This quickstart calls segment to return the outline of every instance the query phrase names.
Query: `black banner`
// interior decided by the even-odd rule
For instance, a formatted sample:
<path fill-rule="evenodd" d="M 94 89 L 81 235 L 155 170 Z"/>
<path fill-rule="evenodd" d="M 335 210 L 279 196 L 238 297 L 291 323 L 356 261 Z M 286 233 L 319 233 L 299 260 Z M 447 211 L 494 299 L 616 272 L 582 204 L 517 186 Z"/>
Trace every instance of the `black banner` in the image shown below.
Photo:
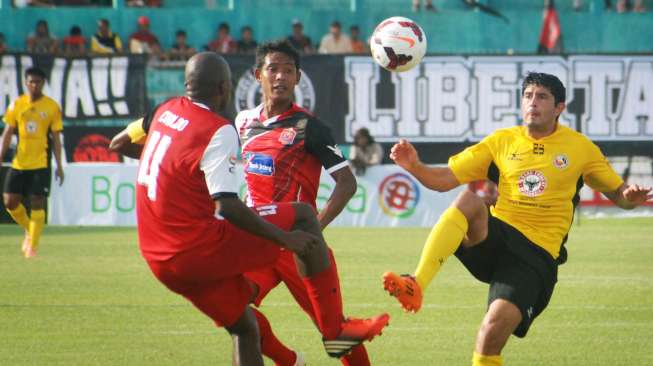
<path fill-rule="evenodd" d="M 146 92 L 145 77 L 146 59 L 141 56 L 121 56 L 66 58 L 50 56 L 41 56 L 22 54 L 5 54 L 0 57 L 0 113 L 4 113 L 9 103 L 25 92 L 24 73 L 29 67 L 36 66 L 44 70 L 48 78 L 43 92 L 61 105 L 64 120 L 108 118 L 122 118 L 139 116 L 144 113 L 146 104 Z"/>
<path fill-rule="evenodd" d="M 418 67 L 404 73 L 390 73 L 380 68 L 368 56 L 332 56 L 316 55 L 303 57 L 301 61 L 302 78 L 295 92 L 296 102 L 314 113 L 330 125 L 338 143 L 351 143 L 356 130 L 365 126 L 387 150 L 401 137 L 415 143 L 425 161 L 431 163 L 445 163 L 449 156 L 478 141 L 497 129 L 521 124 L 521 82 L 529 71 L 547 72 L 558 76 L 567 89 L 567 108 L 560 117 L 560 123 L 580 131 L 598 144 L 606 155 L 632 156 L 636 155 L 653 156 L 653 56 L 573 56 L 567 57 L 499 56 L 489 57 L 427 56 Z M 226 58 L 232 67 L 235 88 L 232 109 L 225 114 L 232 118 L 238 110 L 253 107 L 260 103 L 260 89 L 251 72 L 254 58 L 231 56 Z"/>

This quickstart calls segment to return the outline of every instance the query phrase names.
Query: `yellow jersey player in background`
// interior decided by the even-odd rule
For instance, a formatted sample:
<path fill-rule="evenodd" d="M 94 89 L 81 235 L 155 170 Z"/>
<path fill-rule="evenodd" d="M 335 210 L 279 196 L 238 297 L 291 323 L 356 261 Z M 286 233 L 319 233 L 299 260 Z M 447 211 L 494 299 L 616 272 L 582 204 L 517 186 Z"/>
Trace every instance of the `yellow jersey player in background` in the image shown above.
<path fill-rule="evenodd" d="M 480 142 L 451 157 L 447 167 L 429 167 L 421 163 L 414 147 L 404 139 L 393 147 L 390 157 L 419 180 L 427 188 L 443 192 L 475 180 L 489 179 L 498 184 L 499 195 L 496 204 L 488 210 L 482 199 L 470 191 L 462 192 L 442 215 L 427 238 L 414 276 L 386 272 L 383 276 L 385 289 L 398 300 L 406 311 L 417 312 L 422 304 L 422 294 L 446 259 L 454 253 L 473 276 L 489 285 L 488 308 L 477 335 L 472 362 L 474 366 L 502 365 L 501 352 L 511 334 L 524 338 L 533 320 L 547 306 L 557 280 L 557 267 L 566 261 L 565 241 L 572 222 L 574 209 L 579 200 L 578 192 L 584 183 L 601 192 L 620 208 L 631 209 L 651 199 L 651 188 L 625 184 L 612 168 L 597 146 L 584 135 L 558 123 L 558 119 L 565 107 L 565 87 L 556 76 L 540 73 L 529 73 L 523 82 L 521 106 L 523 125 L 495 131 Z"/>
<path fill-rule="evenodd" d="M 45 224 L 45 200 L 49 193 L 50 179 L 48 160 L 48 133 L 52 133 L 53 151 L 57 164 L 55 173 L 60 185 L 64 182 L 64 174 L 61 163 L 61 138 L 60 134 L 63 129 L 61 109 L 55 101 L 42 93 L 46 77 L 45 73 L 37 68 L 29 68 L 25 73 L 25 81 L 27 92 L 11 103 L 4 115 L 5 126 L 0 143 L 0 162 L 2 161 L 11 141 L 12 136 L 17 130 L 18 142 L 15 156 L 6 177 L 3 194 L 4 205 L 13 219 L 25 230 L 25 237 L 22 248 L 25 257 L 29 258 L 36 255 L 42 230 Z M 29 217 L 22 201 L 25 196 L 30 196 L 30 214 Z"/>

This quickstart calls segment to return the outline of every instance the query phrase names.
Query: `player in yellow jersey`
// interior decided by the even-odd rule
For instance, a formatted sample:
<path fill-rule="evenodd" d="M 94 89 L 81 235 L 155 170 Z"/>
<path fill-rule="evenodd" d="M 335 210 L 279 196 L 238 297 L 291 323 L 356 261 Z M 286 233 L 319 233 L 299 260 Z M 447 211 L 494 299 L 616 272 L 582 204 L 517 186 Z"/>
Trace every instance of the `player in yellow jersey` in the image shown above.
<path fill-rule="evenodd" d="M 578 192 L 584 183 L 601 192 L 622 209 L 631 209 L 651 199 L 651 188 L 625 184 L 611 167 L 597 146 L 582 134 L 558 123 L 558 118 L 565 107 L 565 88 L 559 79 L 552 75 L 540 73 L 529 73 L 523 82 L 521 102 L 523 125 L 495 131 L 480 142 L 451 157 L 447 167 L 429 167 L 421 163 L 414 147 L 404 139 L 392 148 L 391 159 L 418 179 L 424 186 L 437 191 L 447 191 L 474 180 L 489 179 L 498 184 L 499 195 L 496 204 L 488 210 L 482 199 L 470 191 L 462 192 L 442 215 L 427 239 L 414 276 L 386 272 L 383 277 L 385 289 L 400 302 L 406 311 L 418 311 L 422 302 L 422 294 L 446 259 L 454 253 L 474 277 L 489 284 L 488 308 L 477 335 L 472 362 L 474 366 L 502 365 L 501 352 L 511 334 L 524 338 L 533 320 L 547 306 L 557 280 L 557 267 L 566 261 L 565 241 L 571 225 L 575 206 L 578 202 Z"/>
<path fill-rule="evenodd" d="M 12 136 L 17 131 L 18 141 L 16 153 L 6 177 L 3 195 L 4 204 L 10 215 L 25 231 L 25 237 L 22 248 L 25 257 L 29 258 L 36 255 L 42 230 L 45 224 L 45 200 L 49 192 L 50 182 L 48 159 L 48 135 L 51 131 L 53 146 L 53 151 L 57 164 L 55 173 L 60 185 L 64 182 L 64 174 L 61 163 L 61 139 L 60 134 L 63 129 L 61 110 L 56 102 L 42 93 L 46 77 L 45 73 L 37 68 L 29 68 L 25 73 L 25 83 L 27 92 L 11 103 L 4 115 L 5 127 L 0 142 L 0 163 L 10 144 Z M 24 196 L 30 196 L 30 215 L 28 216 L 22 201 Z"/>

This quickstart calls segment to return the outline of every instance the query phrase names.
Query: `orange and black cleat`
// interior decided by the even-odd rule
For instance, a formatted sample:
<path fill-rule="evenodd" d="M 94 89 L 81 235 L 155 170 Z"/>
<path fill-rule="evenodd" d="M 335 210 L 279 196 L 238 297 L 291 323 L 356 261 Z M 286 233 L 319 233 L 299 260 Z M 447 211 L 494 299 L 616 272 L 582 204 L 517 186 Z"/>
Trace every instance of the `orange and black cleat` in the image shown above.
<path fill-rule="evenodd" d="M 404 310 L 408 312 L 412 312 L 416 313 L 421 307 L 423 299 L 421 288 L 413 276 L 404 274 L 403 276 L 392 272 L 387 272 L 383 274 L 383 281 L 384 289 L 392 296 L 396 297 L 401 304 Z"/>
<path fill-rule="evenodd" d="M 340 334 L 334 339 L 323 339 L 324 347 L 329 356 L 339 358 L 349 353 L 353 347 L 360 344 L 365 341 L 371 341 L 374 337 L 382 334 L 382 329 L 389 324 L 390 316 L 386 313 L 367 319 L 349 318 L 343 322 Z"/>

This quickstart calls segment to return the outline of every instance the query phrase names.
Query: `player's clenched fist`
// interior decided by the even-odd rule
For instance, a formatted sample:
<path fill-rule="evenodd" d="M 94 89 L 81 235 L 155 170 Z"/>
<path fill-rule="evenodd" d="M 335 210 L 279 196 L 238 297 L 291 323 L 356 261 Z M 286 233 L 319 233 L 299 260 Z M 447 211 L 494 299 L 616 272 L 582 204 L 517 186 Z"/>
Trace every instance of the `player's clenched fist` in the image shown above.
<path fill-rule="evenodd" d="M 402 139 L 393 146 L 391 150 L 390 157 L 396 164 L 405 169 L 409 171 L 416 166 L 419 161 L 417 152 L 412 144 L 405 140 L 406 139 Z"/>

